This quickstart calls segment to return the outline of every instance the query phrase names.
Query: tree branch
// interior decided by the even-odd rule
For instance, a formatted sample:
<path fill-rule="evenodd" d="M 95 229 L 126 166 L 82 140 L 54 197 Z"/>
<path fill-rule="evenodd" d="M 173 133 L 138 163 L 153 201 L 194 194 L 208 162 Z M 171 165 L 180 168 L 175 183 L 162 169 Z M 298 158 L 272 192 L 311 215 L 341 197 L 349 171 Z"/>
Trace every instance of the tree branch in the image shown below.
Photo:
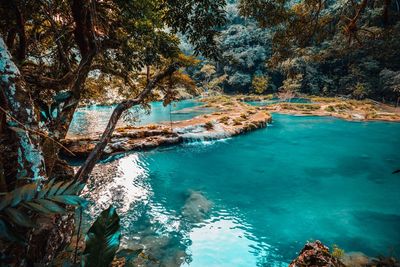
<path fill-rule="evenodd" d="M 116 125 L 122 114 L 126 110 L 127 110 L 135 105 L 142 103 L 152 90 L 156 84 L 166 77 L 172 75 L 175 71 L 179 69 L 179 65 L 176 62 L 160 73 L 156 74 L 154 78 L 148 83 L 143 91 L 134 99 L 124 101 L 117 105 L 112 114 L 109 120 L 108 124 L 99 141 L 89 155 L 85 162 L 80 168 L 76 174 L 75 179 L 83 182 L 87 182 L 88 177 L 97 162 L 101 157 L 104 150 L 111 138 Z"/>

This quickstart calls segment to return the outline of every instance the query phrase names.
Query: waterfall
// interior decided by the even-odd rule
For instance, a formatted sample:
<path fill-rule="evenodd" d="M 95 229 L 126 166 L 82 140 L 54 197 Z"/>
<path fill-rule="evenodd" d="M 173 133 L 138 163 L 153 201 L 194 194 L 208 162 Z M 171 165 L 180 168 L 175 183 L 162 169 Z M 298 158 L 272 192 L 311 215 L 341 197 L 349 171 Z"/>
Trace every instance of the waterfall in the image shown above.
<path fill-rule="evenodd" d="M 213 130 L 208 130 L 202 125 L 196 125 L 179 128 L 173 130 L 182 137 L 184 143 L 198 143 L 198 142 L 206 144 L 217 140 L 226 139 L 230 137 L 230 134 L 225 131 L 222 126 L 217 123 L 213 123 Z"/>

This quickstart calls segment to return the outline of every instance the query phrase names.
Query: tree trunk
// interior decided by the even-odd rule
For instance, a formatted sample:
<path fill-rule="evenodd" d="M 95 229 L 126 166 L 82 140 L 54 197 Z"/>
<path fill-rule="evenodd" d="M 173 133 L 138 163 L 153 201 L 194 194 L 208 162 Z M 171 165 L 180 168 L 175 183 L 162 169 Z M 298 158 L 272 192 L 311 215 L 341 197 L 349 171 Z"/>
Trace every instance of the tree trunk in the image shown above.
<path fill-rule="evenodd" d="M 38 122 L 32 99 L 24 81 L 17 67 L 14 63 L 1 35 L 0 38 L 0 82 L 4 104 L 2 108 L 2 112 L 7 112 L 8 114 L 6 123 L 9 129 L 14 130 L 16 134 L 18 159 L 17 170 L 17 180 L 19 184 L 25 183 L 31 181 L 39 182 L 45 179 L 45 169 L 39 135 L 34 133 L 38 131 Z"/>

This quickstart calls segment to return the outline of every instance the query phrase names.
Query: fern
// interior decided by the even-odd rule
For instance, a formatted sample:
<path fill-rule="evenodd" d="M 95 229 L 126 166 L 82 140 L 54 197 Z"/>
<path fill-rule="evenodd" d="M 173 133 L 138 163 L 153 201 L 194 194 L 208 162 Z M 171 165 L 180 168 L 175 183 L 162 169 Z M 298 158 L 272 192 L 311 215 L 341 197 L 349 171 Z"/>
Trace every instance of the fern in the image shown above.
<path fill-rule="evenodd" d="M 25 241 L 23 237 L 18 233 L 16 226 L 19 226 L 27 228 L 32 228 L 36 226 L 32 219 L 33 215 L 37 214 L 46 216 L 52 214 L 64 214 L 66 211 L 64 205 L 79 206 L 86 206 L 87 201 L 77 195 L 83 188 L 85 184 L 73 181 L 64 181 L 55 183 L 54 178 L 39 191 L 37 184 L 28 184 L 17 188 L 3 196 L 0 200 L 0 237 L 10 241 L 24 243 Z"/>

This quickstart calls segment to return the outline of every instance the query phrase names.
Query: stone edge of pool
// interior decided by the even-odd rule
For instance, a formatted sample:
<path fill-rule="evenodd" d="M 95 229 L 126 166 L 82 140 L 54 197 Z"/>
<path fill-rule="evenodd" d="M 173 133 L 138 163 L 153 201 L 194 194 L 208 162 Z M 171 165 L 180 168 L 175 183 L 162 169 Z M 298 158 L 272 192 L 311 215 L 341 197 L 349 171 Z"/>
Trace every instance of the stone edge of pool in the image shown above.
<path fill-rule="evenodd" d="M 104 150 L 103 157 L 130 151 L 142 151 L 156 148 L 162 146 L 168 146 L 175 145 L 190 141 L 202 141 L 222 139 L 248 132 L 258 129 L 266 127 L 272 120 L 271 114 L 267 111 L 265 107 L 257 107 L 251 106 L 236 100 L 226 101 L 211 100 L 207 99 L 202 107 L 205 108 L 214 108 L 219 111 L 210 114 L 200 115 L 188 120 L 161 123 L 137 127 L 128 126 L 116 129 L 109 143 Z M 62 144 L 68 149 L 62 148 L 61 153 L 64 157 L 71 158 L 86 158 L 95 146 L 99 139 L 101 133 L 83 137 L 75 136 L 62 140 Z"/>

